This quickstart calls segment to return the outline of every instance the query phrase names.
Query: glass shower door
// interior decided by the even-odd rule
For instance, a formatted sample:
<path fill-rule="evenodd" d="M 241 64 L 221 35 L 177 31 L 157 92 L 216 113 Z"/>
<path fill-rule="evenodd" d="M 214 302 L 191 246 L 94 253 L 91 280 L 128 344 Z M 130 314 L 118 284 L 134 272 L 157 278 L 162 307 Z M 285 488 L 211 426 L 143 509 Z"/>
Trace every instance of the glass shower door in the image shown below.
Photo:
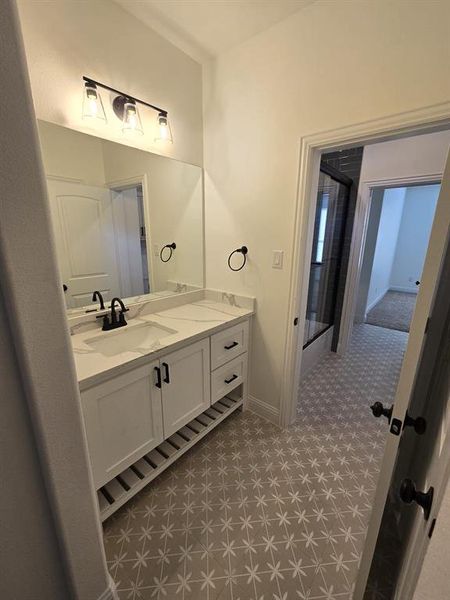
<path fill-rule="evenodd" d="M 347 182 L 345 177 L 331 174 L 331 169 L 326 169 L 321 168 L 319 180 L 309 283 L 304 338 L 304 348 L 334 324 L 336 299 L 341 265 L 342 252 L 347 214 L 351 181 Z"/>

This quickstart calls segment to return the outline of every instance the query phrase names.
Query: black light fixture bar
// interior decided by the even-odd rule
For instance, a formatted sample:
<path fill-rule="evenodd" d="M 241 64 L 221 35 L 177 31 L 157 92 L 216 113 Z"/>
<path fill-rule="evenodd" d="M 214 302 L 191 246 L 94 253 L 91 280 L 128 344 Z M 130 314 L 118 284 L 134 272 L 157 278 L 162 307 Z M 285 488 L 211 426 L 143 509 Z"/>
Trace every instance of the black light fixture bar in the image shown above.
<path fill-rule="evenodd" d="M 163 116 L 167 117 L 168 113 L 167 111 L 156 106 L 141 100 L 121 91 L 99 82 L 91 78 L 83 76 L 83 80 L 88 83 L 90 83 L 107 90 L 125 98 L 132 100 L 138 103 L 148 107 L 158 112 Z"/>

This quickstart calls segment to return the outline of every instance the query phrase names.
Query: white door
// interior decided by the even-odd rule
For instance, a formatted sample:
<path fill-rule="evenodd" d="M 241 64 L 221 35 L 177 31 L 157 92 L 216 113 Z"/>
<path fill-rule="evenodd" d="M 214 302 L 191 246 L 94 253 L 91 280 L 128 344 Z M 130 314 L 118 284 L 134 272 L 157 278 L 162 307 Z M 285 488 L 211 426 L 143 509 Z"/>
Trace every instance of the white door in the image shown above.
<path fill-rule="evenodd" d="M 210 367 L 209 338 L 195 343 L 172 353 L 161 359 L 162 395 L 164 433 L 165 439 L 174 433 L 205 410 L 210 406 Z"/>
<path fill-rule="evenodd" d="M 68 287 L 65 293 L 67 307 L 74 308 L 90 304 L 93 290 L 99 290 L 107 301 L 121 294 L 118 275 L 115 238 L 113 224 L 110 191 L 105 188 L 89 186 L 83 184 L 51 180 L 47 180 L 56 244 L 57 255 L 62 281 Z"/>
<path fill-rule="evenodd" d="M 428 355 L 424 352 L 427 339 L 426 331 L 428 318 L 432 315 L 434 301 L 439 283 L 441 279 L 443 262 L 446 253 L 450 223 L 450 162 L 448 157 L 437 205 L 418 296 L 409 334 L 408 342 L 398 384 L 389 430 L 369 527 L 354 595 L 354 600 L 359 600 L 363 598 L 386 503 L 395 468 L 401 463 L 402 458 L 399 454 L 399 442 L 406 434 L 402 430 L 409 405 L 424 381 L 421 370 Z M 411 428 L 407 428 L 407 435 L 411 435 Z"/>
<path fill-rule="evenodd" d="M 116 242 L 118 251 L 118 257 L 119 275 L 123 297 L 139 296 L 145 293 L 144 284 L 144 278 L 148 279 L 148 273 L 143 272 L 143 250 L 146 258 L 146 246 L 141 248 L 141 237 L 138 198 L 136 187 L 117 191 L 112 189 L 112 204 Z"/>
<path fill-rule="evenodd" d="M 154 361 L 148 365 L 143 366 L 82 392 L 81 396 L 83 413 L 90 458 L 96 490 L 116 476 L 163 441 L 162 409 L 161 404 L 161 391 L 158 385 L 157 369 L 159 368 L 159 361 Z"/>

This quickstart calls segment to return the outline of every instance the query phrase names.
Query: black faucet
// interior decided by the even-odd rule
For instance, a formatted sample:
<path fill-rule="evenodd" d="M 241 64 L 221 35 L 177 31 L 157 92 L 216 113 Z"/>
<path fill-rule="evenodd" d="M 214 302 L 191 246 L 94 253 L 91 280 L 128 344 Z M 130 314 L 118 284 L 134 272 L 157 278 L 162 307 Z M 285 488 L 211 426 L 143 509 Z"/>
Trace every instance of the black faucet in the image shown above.
<path fill-rule="evenodd" d="M 107 314 L 103 316 L 103 325 L 102 330 L 107 331 L 127 325 L 125 318 L 125 314 L 129 309 L 125 307 L 123 302 L 120 298 L 116 297 L 112 299 L 110 309 L 111 307 L 111 316 L 110 320 Z M 117 319 L 115 308 L 116 303 L 120 304 L 120 309 L 119 318 Z"/>
<path fill-rule="evenodd" d="M 93 292 L 92 301 L 94 302 L 97 300 L 99 300 L 100 304 L 100 310 L 104 310 L 105 309 L 104 300 L 102 295 L 100 291 L 95 291 Z"/>

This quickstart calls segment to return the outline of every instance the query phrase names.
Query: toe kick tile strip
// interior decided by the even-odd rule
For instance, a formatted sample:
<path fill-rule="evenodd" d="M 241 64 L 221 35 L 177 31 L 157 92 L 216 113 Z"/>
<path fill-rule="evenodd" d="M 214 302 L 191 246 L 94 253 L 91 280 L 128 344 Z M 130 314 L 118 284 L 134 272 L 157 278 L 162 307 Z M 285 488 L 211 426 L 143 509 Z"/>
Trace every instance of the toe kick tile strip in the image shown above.
<path fill-rule="evenodd" d="M 141 458 L 97 491 L 100 510 L 101 520 L 105 520 L 154 479 L 197 442 L 207 434 L 228 416 L 243 404 L 243 400 L 225 397 L 213 405 L 150 452 Z"/>

